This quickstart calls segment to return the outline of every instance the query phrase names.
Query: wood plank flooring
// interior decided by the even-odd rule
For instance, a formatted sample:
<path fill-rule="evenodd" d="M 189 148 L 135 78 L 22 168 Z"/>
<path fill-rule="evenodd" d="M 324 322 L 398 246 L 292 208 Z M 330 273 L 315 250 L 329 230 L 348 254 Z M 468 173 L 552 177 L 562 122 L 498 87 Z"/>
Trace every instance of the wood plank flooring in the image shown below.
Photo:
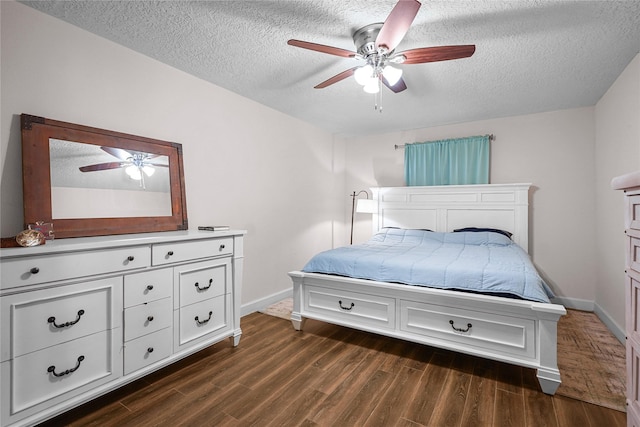
<path fill-rule="evenodd" d="M 532 427 L 537 426 L 626 427 L 625 413 L 560 396 L 547 396 L 541 392 L 533 370 L 442 350 L 307 319 L 303 332 L 294 331 L 289 321 L 258 313 L 242 317 L 243 338 L 236 349 L 226 340 L 135 382 L 42 424 L 46 426 L 275 426 L 387 426 Z"/>

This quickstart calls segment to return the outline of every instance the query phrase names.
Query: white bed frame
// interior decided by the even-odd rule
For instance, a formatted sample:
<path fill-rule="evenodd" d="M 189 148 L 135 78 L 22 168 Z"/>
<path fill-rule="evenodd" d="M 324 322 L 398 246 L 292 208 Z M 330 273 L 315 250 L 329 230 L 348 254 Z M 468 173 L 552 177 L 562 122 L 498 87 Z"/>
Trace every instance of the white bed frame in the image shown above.
<path fill-rule="evenodd" d="M 542 392 L 553 395 L 561 382 L 557 362 L 557 321 L 567 312 L 562 305 L 543 303 L 514 299 L 312 273 L 294 271 L 289 273 L 293 281 L 293 297 L 294 305 L 291 319 L 295 330 L 301 330 L 305 319 L 310 318 L 357 329 L 536 369 Z M 513 240 L 528 252 L 528 197 L 530 184 L 491 184 L 487 185 L 415 187 L 382 187 L 372 189 L 377 208 L 373 216 L 373 232 L 385 227 L 426 228 L 435 231 L 449 231 L 467 226 L 499 228 L 513 233 Z"/>

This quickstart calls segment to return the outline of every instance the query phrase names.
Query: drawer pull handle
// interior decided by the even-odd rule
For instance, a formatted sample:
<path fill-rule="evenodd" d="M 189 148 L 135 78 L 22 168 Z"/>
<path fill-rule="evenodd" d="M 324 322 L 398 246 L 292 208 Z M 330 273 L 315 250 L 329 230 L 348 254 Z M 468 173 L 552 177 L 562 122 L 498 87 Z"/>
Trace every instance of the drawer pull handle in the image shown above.
<path fill-rule="evenodd" d="M 74 368 L 68 369 L 59 373 L 56 373 L 55 370 L 56 369 L 54 365 L 50 366 L 47 370 L 48 373 L 52 373 L 55 377 L 61 377 L 65 375 L 67 375 L 74 372 L 79 368 L 81 363 L 81 362 L 86 358 L 82 355 L 78 357 L 76 366 Z"/>
<path fill-rule="evenodd" d="M 221 252 L 224 248 L 225 250 L 225 244 L 220 244 L 219 249 Z"/>
<path fill-rule="evenodd" d="M 209 289 L 212 285 L 213 279 L 210 279 L 209 282 L 210 283 L 206 286 L 201 288 L 198 282 L 195 283 L 195 287 L 196 287 L 198 291 L 203 291 Z"/>
<path fill-rule="evenodd" d="M 174 252 L 172 251 L 168 251 L 167 253 L 167 257 L 168 255 L 169 257 L 174 255 Z"/>
<path fill-rule="evenodd" d="M 33 274 L 37 274 L 39 273 L 39 269 L 38 267 L 34 267 L 30 269 L 30 273 Z"/>
<path fill-rule="evenodd" d="M 128 255 L 127 260 L 131 262 L 132 260 L 133 262 L 135 258 L 134 257 L 134 256 L 129 256 Z"/>
<path fill-rule="evenodd" d="M 151 290 L 153 290 L 154 286 L 152 285 L 147 285 L 146 289 L 150 291 Z"/>
<path fill-rule="evenodd" d="M 154 319 L 154 317 L 152 316 L 148 316 L 147 319 L 149 322 L 153 321 Z"/>
<path fill-rule="evenodd" d="M 457 328 L 454 326 L 454 322 L 455 321 L 451 320 L 449 322 L 451 326 L 455 331 L 460 332 L 467 332 L 472 328 L 472 324 L 471 323 L 467 323 L 467 329 Z"/>
<path fill-rule="evenodd" d="M 153 347 L 149 347 L 147 350 L 148 353 L 152 353 L 154 351 Z"/>
<path fill-rule="evenodd" d="M 211 320 L 212 312 L 213 311 L 209 311 L 209 316 L 206 320 L 200 321 L 198 316 L 195 316 L 195 320 L 198 324 L 203 325 L 201 324 L 206 324 L 207 322 Z"/>
<path fill-rule="evenodd" d="M 340 308 L 344 310 L 350 311 L 356 305 L 352 302 L 350 306 L 351 307 L 346 307 L 342 305 L 342 301 L 340 299 L 339 304 Z"/>
<path fill-rule="evenodd" d="M 47 321 L 57 328 L 61 328 L 68 327 L 74 325 L 80 321 L 81 317 L 81 316 L 85 314 L 85 310 L 80 309 L 77 314 L 77 318 L 73 321 L 69 321 L 61 324 L 56 324 L 55 321 L 55 317 L 53 316 L 49 317 Z"/>

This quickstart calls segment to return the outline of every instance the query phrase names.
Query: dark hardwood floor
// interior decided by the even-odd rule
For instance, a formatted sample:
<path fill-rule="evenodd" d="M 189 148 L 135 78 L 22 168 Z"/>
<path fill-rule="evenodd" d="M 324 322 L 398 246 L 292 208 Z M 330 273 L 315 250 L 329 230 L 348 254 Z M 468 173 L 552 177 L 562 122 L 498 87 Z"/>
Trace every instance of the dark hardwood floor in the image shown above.
<path fill-rule="evenodd" d="M 535 426 L 626 427 L 626 413 L 559 396 L 550 397 L 542 393 L 532 370 L 349 329 L 312 320 L 307 321 L 303 332 L 294 331 L 289 321 L 258 313 L 242 317 L 243 338 L 236 349 L 226 340 L 111 393 L 48 421 L 43 426 L 302 426 L 500 426 L 531 427 Z"/>

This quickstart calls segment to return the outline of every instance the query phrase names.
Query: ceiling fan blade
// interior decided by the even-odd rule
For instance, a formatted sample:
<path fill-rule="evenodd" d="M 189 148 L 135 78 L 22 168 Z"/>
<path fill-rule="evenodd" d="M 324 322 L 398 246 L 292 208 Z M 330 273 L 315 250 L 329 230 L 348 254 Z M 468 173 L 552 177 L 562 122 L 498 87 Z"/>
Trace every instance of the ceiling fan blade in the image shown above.
<path fill-rule="evenodd" d="M 80 171 L 83 172 L 100 171 L 103 170 L 115 169 L 123 167 L 126 164 L 122 162 L 110 162 L 106 163 L 103 163 L 85 166 L 79 168 Z"/>
<path fill-rule="evenodd" d="M 458 45 L 456 46 L 446 46 L 430 47 L 411 49 L 397 54 L 405 57 L 403 64 L 415 64 L 451 60 L 465 58 L 473 55 L 475 51 L 475 45 Z"/>
<path fill-rule="evenodd" d="M 360 67 L 354 67 L 352 68 L 344 71 L 334 76 L 315 86 L 314 88 L 319 89 L 324 88 L 328 86 L 338 82 L 353 75 L 355 71 L 355 70 Z"/>
<path fill-rule="evenodd" d="M 383 47 L 391 51 L 395 49 L 407 32 L 419 10 L 421 3 L 415 0 L 399 0 L 390 13 L 379 32 L 375 43 L 376 47 Z"/>
<path fill-rule="evenodd" d="M 104 146 L 100 146 L 101 149 L 109 154 L 122 160 L 126 160 L 132 157 L 132 154 L 125 150 L 119 148 Z"/>
<path fill-rule="evenodd" d="M 289 39 L 287 43 L 292 46 L 298 47 L 315 51 L 329 54 L 347 58 L 355 58 L 356 53 L 354 52 L 339 48 L 320 44 L 309 42 L 292 39 Z"/>
<path fill-rule="evenodd" d="M 169 165 L 168 164 L 156 163 L 150 162 L 146 162 L 146 161 L 142 164 L 144 165 L 148 165 L 156 167 L 167 167 L 168 169 Z"/>
<path fill-rule="evenodd" d="M 402 78 L 401 77 L 395 85 L 390 85 L 386 78 L 383 75 L 381 78 L 384 85 L 389 88 L 389 89 L 395 93 L 398 93 L 407 89 L 407 88 L 406 84 Z"/>

